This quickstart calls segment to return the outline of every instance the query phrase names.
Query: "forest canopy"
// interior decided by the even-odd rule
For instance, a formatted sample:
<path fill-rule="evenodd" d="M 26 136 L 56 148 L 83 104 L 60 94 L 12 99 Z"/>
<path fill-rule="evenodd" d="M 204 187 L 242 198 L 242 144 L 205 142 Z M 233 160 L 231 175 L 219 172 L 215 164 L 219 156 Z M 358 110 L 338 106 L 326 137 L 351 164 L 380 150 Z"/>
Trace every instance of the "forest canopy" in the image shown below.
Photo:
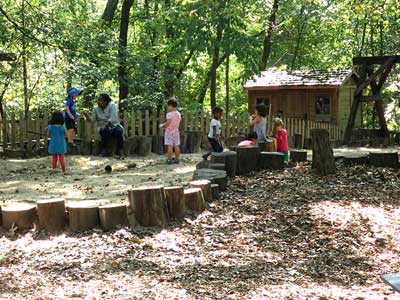
<path fill-rule="evenodd" d="M 224 106 L 228 97 L 232 113 L 247 110 L 246 95 L 243 90 L 243 82 L 254 74 L 271 67 L 290 70 L 297 69 L 328 69 L 351 68 L 353 56 L 388 55 L 400 54 L 400 3 L 396 0 L 295 0 L 291 1 L 271 0 L 233 0 L 229 1 L 211 0 L 35 0 L 5 0 L 0 2 L 0 53 L 16 53 L 16 59 L 12 62 L 0 62 L 0 109 L 17 112 L 38 111 L 48 111 L 62 107 L 67 87 L 76 86 L 86 89 L 79 106 L 89 108 L 95 104 L 97 93 L 108 92 L 123 110 L 160 108 L 168 97 L 176 96 L 184 109 L 208 109 L 216 104 Z M 399 71 L 395 68 L 388 81 L 384 96 L 391 128 L 397 127 L 398 111 L 400 96 Z M 373 127 L 375 121 L 372 112 L 366 124 Z"/>

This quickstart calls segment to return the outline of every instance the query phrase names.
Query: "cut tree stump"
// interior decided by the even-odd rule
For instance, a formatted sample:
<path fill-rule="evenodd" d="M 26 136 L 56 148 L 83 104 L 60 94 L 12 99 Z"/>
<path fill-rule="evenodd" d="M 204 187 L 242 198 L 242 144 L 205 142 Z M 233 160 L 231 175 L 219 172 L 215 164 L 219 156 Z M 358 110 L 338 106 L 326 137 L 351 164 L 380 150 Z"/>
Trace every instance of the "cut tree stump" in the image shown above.
<path fill-rule="evenodd" d="M 296 133 L 294 135 L 294 148 L 299 149 L 303 148 L 303 138 L 302 134 Z"/>
<path fill-rule="evenodd" d="M 99 212 L 100 224 L 103 228 L 107 230 L 111 230 L 115 228 L 119 225 L 123 226 L 127 226 L 128 224 L 127 207 L 125 204 L 121 203 L 122 204 L 111 204 L 103 205 L 99 207 Z"/>
<path fill-rule="evenodd" d="M 329 136 L 329 132 L 324 129 L 311 129 L 310 131 L 312 143 L 312 168 L 316 170 L 320 175 L 325 176 L 336 173 L 336 168 L 335 161 L 332 148 L 331 147 Z"/>
<path fill-rule="evenodd" d="M 277 152 L 276 141 L 276 139 L 274 138 L 268 138 L 265 143 L 265 150 L 266 148 L 265 152 Z"/>
<path fill-rule="evenodd" d="M 35 206 L 31 205 L 14 205 L 2 207 L 1 214 L 2 212 L 2 218 L 3 228 L 10 229 L 14 225 L 20 230 L 32 228 L 34 223 L 37 221 L 37 211 Z"/>
<path fill-rule="evenodd" d="M 227 151 L 225 152 L 216 153 L 218 152 L 212 152 L 211 157 L 211 163 L 217 163 L 224 164 L 225 166 L 225 172 L 226 170 L 228 176 L 233 178 L 236 174 L 237 164 L 237 153 L 233 151 Z"/>
<path fill-rule="evenodd" d="M 2 206 L 0 206 L 0 227 L 1 227 L 3 223 L 2 222 Z"/>
<path fill-rule="evenodd" d="M 385 151 L 381 152 L 370 152 L 369 155 L 369 160 L 371 165 L 375 167 L 382 167 L 398 169 L 399 167 L 399 159 L 398 152 L 396 151 Z"/>
<path fill-rule="evenodd" d="M 219 185 L 214 183 L 213 184 L 212 182 L 211 187 L 212 196 L 214 200 L 219 199 Z"/>
<path fill-rule="evenodd" d="M 201 144 L 203 133 L 200 131 L 185 131 L 181 145 L 182 151 L 184 153 L 196 153 L 200 152 Z"/>
<path fill-rule="evenodd" d="M 168 211 L 164 188 L 163 186 L 151 186 L 147 187 L 141 187 L 132 189 L 128 191 L 128 197 L 130 205 L 135 217 L 136 221 L 141 225 L 145 227 L 164 227 L 167 225 L 168 215 Z"/>
<path fill-rule="evenodd" d="M 186 206 L 188 209 L 196 212 L 199 213 L 203 212 L 207 207 L 202 191 L 200 188 L 190 188 L 185 190 L 184 191 L 184 198 Z"/>
<path fill-rule="evenodd" d="M 306 162 L 307 160 L 307 151 L 305 150 L 290 150 L 290 160 L 294 162 Z"/>
<path fill-rule="evenodd" d="M 284 154 L 279 152 L 261 152 L 259 156 L 258 163 L 259 168 L 265 170 L 267 169 L 272 170 L 283 170 L 284 168 Z"/>
<path fill-rule="evenodd" d="M 211 183 L 214 183 L 219 185 L 220 191 L 222 191 L 226 190 L 228 180 L 226 171 L 217 170 L 204 168 L 205 169 L 199 169 L 194 171 L 193 178 L 191 179 L 196 180 L 205 179 L 211 181 Z"/>
<path fill-rule="evenodd" d="M 247 174 L 256 170 L 257 169 L 258 157 L 260 152 L 259 151 L 259 147 L 257 146 L 240 146 L 236 148 L 237 156 L 237 167 L 236 172 L 240 175 Z"/>
<path fill-rule="evenodd" d="M 80 232 L 86 231 L 94 228 L 100 224 L 99 215 L 98 205 L 92 201 L 88 202 L 81 201 L 83 202 L 72 203 L 67 205 L 69 224 L 70 230 Z"/>
<path fill-rule="evenodd" d="M 211 181 L 209 180 L 204 179 L 202 180 L 189 181 L 189 187 L 194 188 L 199 188 L 202 190 L 204 199 L 207 202 L 211 202 L 213 201 L 211 187 Z"/>
<path fill-rule="evenodd" d="M 152 137 L 142 136 L 138 136 L 140 137 L 135 137 L 137 143 L 136 154 L 140 156 L 148 156 L 151 154 L 152 146 Z"/>
<path fill-rule="evenodd" d="M 267 146 L 266 141 L 258 141 L 257 144 L 259 148 L 259 151 L 262 152 L 266 152 L 267 150 Z"/>
<path fill-rule="evenodd" d="M 200 161 L 200 162 L 196 164 L 196 169 L 210 168 L 209 167 L 210 163 L 211 162 L 207 160 L 204 160 Z"/>
<path fill-rule="evenodd" d="M 186 212 L 186 207 L 184 197 L 184 188 L 181 186 L 176 186 L 172 187 L 167 187 L 163 190 L 165 190 L 166 199 L 169 215 L 171 218 L 175 218 L 177 219 L 182 218 L 185 216 Z"/>
<path fill-rule="evenodd" d="M 221 170 L 225 171 L 226 167 L 225 168 L 225 164 L 221 163 L 210 163 L 208 167 L 211 169 L 220 170 Z"/>
<path fill-rule="evenodd" d="M 358 154 L 360 155 L 355 154 L 353 155 L 347 155 L 342 157 L 344 165 L 350 166 L 353 165 L 361 165 L 368 164 L 369 162 L 369 158 L 367 154 Z"/>
<path fill-rule="evenodd" d="M 152 152 L 156 154 L 161 155 L 165 153 L 164 141 L 164 137 L 162 136 L 152 136 Z"/>
<path fill-rule="evenodd" d="M 66 216 L 65 201 L 62 197 L 57 199 L 41 200 L 37 201 L 37 209 L 39 221 L 39 228 L 44 229 L 50 232 L 60 231 L 64 229 L 66 225 Z"/>

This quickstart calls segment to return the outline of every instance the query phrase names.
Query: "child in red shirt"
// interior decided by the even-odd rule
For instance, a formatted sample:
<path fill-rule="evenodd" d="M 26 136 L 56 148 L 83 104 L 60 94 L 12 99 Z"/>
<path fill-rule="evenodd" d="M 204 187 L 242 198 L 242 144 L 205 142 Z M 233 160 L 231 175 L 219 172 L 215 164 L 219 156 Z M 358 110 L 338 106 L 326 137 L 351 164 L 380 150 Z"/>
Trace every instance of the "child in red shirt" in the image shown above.
<path fill-rule="evenodd" d="M 284 161 L 288 163 L 288 143 L 287 130 L 283 128 L 283 122 L 280 118 L 276 118 L 274 121 L 274 130 L 273 132 L 275 137 L 277 141 L 277 151 L 283 153 L 284 155 Z"/>

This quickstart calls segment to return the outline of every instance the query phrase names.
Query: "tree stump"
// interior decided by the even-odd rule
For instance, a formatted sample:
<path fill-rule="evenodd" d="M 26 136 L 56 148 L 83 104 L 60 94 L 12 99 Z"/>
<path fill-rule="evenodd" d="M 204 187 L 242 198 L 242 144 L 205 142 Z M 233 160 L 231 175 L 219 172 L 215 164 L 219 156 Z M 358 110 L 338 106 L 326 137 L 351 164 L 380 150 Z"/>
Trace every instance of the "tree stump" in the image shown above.
<path fill-rule="evenodd" d="M 279 152 L 261 152 L 259 156 L 258 165 L 260 169 L 279 170 L 283 170 L 284 168 L 284 154 Z"/>
<path fill-rule="evenodd" d="M 189 187 L 194 188 L 199 188 L 202 190 L 204 199 L 207 202 L 212 202 L 213 198 L 212 199 L 211 182 L 212 181 L 204 179 L 202 180 L 189 181 Z"/>
<path fill-rule="evenodd" d="M 41 200 L 37 201 L 37 209 L 39 221 L 39 228 L 44 229 L 50 232 L 60 231 L 64 229 L 66 224 L 65 201 L 62 197 L 57 199 Z"/>
<path fill-rule="evenodd" d="M 0 227 L 1 227 L 3 223 L 2 220 L 2 206 L 0 206 Z"/>
<path fill-rule="evenodd" d="M 259 153 L 259 147 L 257 146 L 239 146 L 241 147 L 237 147 L 237 174 L 241 175 L 249 173 L 256 170 L 257 169 L 257 165 Z"/>
<path fill-rule="evenodd" d="M 128 191 L 128 197 L 131 208 L 134 214 L 135 218 L 140 225 L 147 227 L 165 227 L 167 223 L 168 215 L 167 203 L 165 198 L 165 194 L 164 187 L 160 186 L 155 186 L 151 187 L 145 187 L 135 188 Z"/>
<path fill-rule="evenodd" d="M 225 171 L 226 167 L 225 168 L 225 164 L 221 163 L 210 163 L 208 167 L 208 168 L 217 170 L 221 170 Z"/>
<path fill-rule="evenodd" d="M 124 226 L 128 225 L 127 207 L 126 205 L 121 203 L 122 204 L 110 204 L 104 205 L 99 207 L 99 211 L 100 223 L 103 228 L 107 230 L 111 230 L 117 227 L 117 225 L 121 225 Z"/>
<path fill-rule="evenodd" d="M 11 206 L 2 207 L 1 214 L 2 212 L 2 218 L 3 228 L 10 229 L 14 225 L 20 230 L 32 228 L 33 224 L 37 221 L 37 211 L 35 206 L 31 205 L 13 205 Z"/>
<path fill-rule="evenodd" d="M 224 164 L 225 166 L 225 170 L 227 174 L 229 177 L 233 177 L 236 175 L 237 165 L 237 153 L 233 151 L 227 151 L 225 152 L 219 152 L 221 153 L 213 152 L 211 155 L 211 163 L 217 163 Z"/>
<path fill-rule="evenodd" d="M 369 162 L 369 158 L 367 154 L 362 154 L 358 155 L 356 154 L 354 155 L 347 155 L 342 157 L 344 165 L 348 166 L 355 165 L 361 165 L 368 164 Z"/>
<path fill-rule="evenodd" d="M 143 136 L 139 136 L 141 137 L 136 137 L 137 147 L 136 151 L 137 155 L 142 156 L 146 156 L 150 155 L 152 146 L 152 139 L 151 137 Z"/>
<path fill-rule="evenodd" d="M 210 168 L 209 167 L 210 163 L 211 162 L 207 160 L 204 160 L 200 161 L 200 162 L 196 164 L 196 169 Z"/>
<path fill-rule="evenodd" d="M 68 214 L 69 222 L 69 226 L 70 230 L 80 232 L 86 231 L 96 227 L 100 224 L 99 218 L 99 214 L 98 205 L 93 202 L 87 202 L 81 201 L 83 202 L 72 203 L 67 205 Z"/>
<path fill-rule="evenodd" d="M 191 188 L 184 190 L 184 197 L 185 203 L 187 208 L 198 213 L 202 212 L 207 208 L 202 191 L 200 188 Z"/>
<path fill-rule="evenodd" d="M 312 168 L 316 170 L 320 175 L 324 176 L 332 174 L 335 174 L 336 170 L 335 162 L 332 148 L 331 147 L 329 136 L 329 132 L 324 129 L 312 129 L 310 130 L 312 142 Z"/>
<path fill-rule="evenodd" d="M 181 186 L 176 186 L 174 187 L 167 187 L 163 190 L 165 190 L 166 199 L 169 215 L 172 218 L 176 218 L 176 219 L 184 217 L 186 213 L 186 207 L 184 197 L 184 188 Z"/>
<path fill-rule="evenodd" d="M 290 150 L 290 160 L 294 162 L 306 162 L 307 160 L 307 151 L 303 150 Z"/>
<path fill-rule="evenodd" d="M 164 141 L 164 137 L 162 136 L 152 136 L 152 152 L 159 155 L 163 155 L 165 152 Z"/>
<path fill-rule="evenodd" d="M 227 177 L 227 173 L 228 172 L 219 170 L 209 169 L 203 168 L 205 169 L 199 169 L 194 172 L 192 179 L 195 180 L 205 179 L 211 181 L 211 183 L 214 183 L 219 185 L 220 191 L 222 191 L 226 190 L 228 180 Z"/>
<path fill-rule="evenodd" d="M 185 131 L 184 134 L 181 147 L 183 153 L 196 153 L 200 152 L 201 144 L 203 133 L 200 131 Z"/>
<path fill-rule="evenodd" d="M 369 161 L 372 166 L 377 167 L 382 167 L 398 169 L 399 167 L 399 159 L 398 152 L 396 151 L 386 151 L 382 152 L 370 152 L 369 155 Z"/>
<path fill-rule="evenodd" d="M 213 199 L 215 200 L 219 198 L 219 185 L 214 183 L 212 183 L 211 186 L 211 190 Z"/>
<path fill-rule="evenodd" d="M 268 138 L 265 143 L 265 145 L 266 151 L 264 152 L 277 152 L 276 141 L 276 139 L 274 138 Z"/>
<path fill-rule="evenodd" d="M 267 150 L 267 145 L 266 141 L 258 141 L 257 144 L 259 148 L 259 151 L 262 152 L 266 152 Z"/>

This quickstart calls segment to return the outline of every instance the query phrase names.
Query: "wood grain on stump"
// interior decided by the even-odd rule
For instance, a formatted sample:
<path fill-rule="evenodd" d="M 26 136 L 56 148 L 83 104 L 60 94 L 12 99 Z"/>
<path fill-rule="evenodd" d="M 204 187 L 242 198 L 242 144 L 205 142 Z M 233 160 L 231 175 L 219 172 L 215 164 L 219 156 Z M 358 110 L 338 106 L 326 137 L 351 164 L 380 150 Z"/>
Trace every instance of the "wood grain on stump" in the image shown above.
<path fill-rule="evenodd" d="M 81 201 L 83 202 L 71 203 L 67 205 L 69 224 L 69 228 L 73 231 L 83 232 L 94 228 L 100 224 L 99 215 L 98 205 L 94 202 L 90 201 L 90 202 Z"/>
<path fill-rule="evenodd" d="M 265 147 L 266 151 L 264 152 L 277 152 L 276 141 L 276 139 L 274 138 L 268 138 L 265 143 Z"/>
<path fill-rule="evenodd" d="M 140 137 L 135 137 L 137 143 L 136 154 L 140 156 L 147 156 L 151 154 L 152 146 L 152 137 L 142 136 L 138 136 Z"/>
<path fill-rule="evenodd" d="M 219 185 L 214 183 L 212 183 L 211 186 L 211 190 L 213 199 L 215 200 L 219 198 L 219 194 L 220 190 L 219 189 Z"/>
<path fill-rule="evenodd" d="M 214 183 L 219 185 L 220 191 L 222 191 L 226 190 L 228 180 L 226 171 L 216 170 L 203 168 L 205 169 L 199 169 L 194 172 L 192 179 L 195 180 L 205 179 L 211 181 L 211 183 Z"/>
<path fill-rule="evenodd" d="M 184 197 L 184 188 L 181 186 L 177 186 L 173 187 L 167 187 L 163 190 L 165 190 L 166 200 L 168 208 L 169 216 L 172 218 L 183 218 L 186 213 L 186 207 Z"/>
<path fill-rule="evenodd" d="M 241 146 L 236 148 L 237 156 L 237 171 L 236 169 L 237 174 L 241 175 L 249 173 L 254 171 L 258 168 L 257 167 L 259 152 L 259 147 L 257 146 Z"/>
<path fill-rule="evenodd" d="M 60 231 L 64 229 L 66 225 L 65 201 L 62 197 L 57 199 L 51 199 L 41 200 L 37 201 L 37 209 L 39 221 L 39 228 L 52 232 L 56 231 Z"/>
<path fill-rule="evenodd" d="M 165 153 L 164 142 L 164 137 L 162 136 L 153 136 L 152 139 L 152 152 L 156 154 L 161 155 L 164 153 Z"/>
<path fill-rule="evenodd" d="M 261 152 L 259 156 L 258 163 L 259 168 L 265 170 L 265 169 L 274 170 L 283 170 L 284 166 L 284 154 L 279 152 Z"/>
<path fill-rule="evenodd" d="M 192 188 L 199 188 L 202 190 L 204 199 L 207 202 L 211 202 L 213 201 L 211 187 L 211 181 L 209 180 L 204 179 L 202 180 L 189 181 L 189 186 Z"/>
<path fill-rule="evenodd" d="M 398 152 L 396 151 L 383 151 L 379 152 L 370 152 L 369 155 L 369 160 L 371 165 L 375 167 L 384 167 L 398 169 L 399 167 L 399 159 Z"/>
<path fill-rule="evenodd" d="M 31 205 L 14 205 L 2 207 L 1 211 L 2 215 L 3 228 L 10 229 L 14 225 L 20 230 L 32 228 L 34 223 L 37 221 L 37 211 L 35 206 Z"/>
<path fill-rule="evenodd" d="M 201 144 L 203 133 L 200 131 L 185 131 L 181 145 L 182 151 L 184 153 L 196 153 L 200 152 Z"/>
<path fill-rule="evenodd" d="M 99 211 L 100 223 L 103 228 L 107 230 L 111 230 L 115 228 L 119 225 L 123 226 L 127 226 L 128 224 L 127 207 L 126 205 L 121 203 L 122 204 L 111 204 L 103 205 L 99 207 Z"/>
<path fill-rule="evenodd" d="M 329 136 L 329 132 L 324 129 L 312 129 L 310 130 L 312 142 L 312 168 L 316 170 L 320 175 L 324 176 L 336 173 L 336 167 L 332 148 L 331 147 Z"/>
<path fill-rule="evenodd" d="M 201 189 L 199 188 L 190 188 L 185 190 L 184 191 L 184 196 L 186 207 L 190 210 L 200 213 L 204 211 L 205 210 L 207 206 Z"/>
<path fill-rule="evenodd" d="M 307 160 L 307 151 L 305 150 L 290 150 L 290 160 L 293 162 L 306 162 Z"/>
<path fill-rule="evenodd" d="M 226 170 L 228 176 L 233 178 L 236 174 L 237 168 L 237 153 L 233 151 L 227 151 L 225 152 L 219 152 L 221 153 L 213 152 L 211 155 L 211 163 L 215 163 L 224 164 L 225 166 L 225 172 Z"/>
<path fill-rule="evenodd" d="M 224 170 L 226 169 L 225 164 L 221 163 L 210 163 L 208 167 L 208 168 L 218 170 Z"/>
<path fill-rule="evenodd" d="M 167 223 L 168 217 L 168 211 L 164 188 L 165 187 L 159 186 L 151 186 L 147 187 L 141 187 L 133 189 L 128 191 L 128 197 L 130 205 L 131 210 L 132 210 L 136 220 L 140 225 L 147 227 L 165 227 Z"/>

